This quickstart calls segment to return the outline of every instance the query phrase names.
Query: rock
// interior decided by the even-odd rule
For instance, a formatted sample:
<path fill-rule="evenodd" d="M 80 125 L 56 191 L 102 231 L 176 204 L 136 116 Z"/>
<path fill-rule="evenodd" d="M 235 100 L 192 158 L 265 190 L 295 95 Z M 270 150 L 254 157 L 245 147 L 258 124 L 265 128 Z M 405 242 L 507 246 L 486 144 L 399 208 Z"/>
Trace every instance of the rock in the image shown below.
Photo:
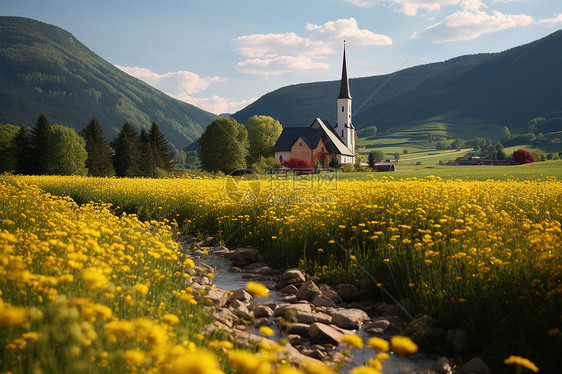
<path fill-rule="evenodd" d="M 326 358 L 326 353 L 317 349 L 311 349 L 303 352 L 303 354 L 307 356 L 315 359 L 322 360 Z"/>
<path fill-rule="evenodd" d="M 311 341 L 316 342 L 321 344 L 326 343 L 331 344 L 338 345 L 344 335 L 342 334 L 326 324 L 318 323 L 319 322 L 311 324 L 308 330 L 308 333 L 311 338 Z"/>
<path fill-rule="evenodd" d="M 456 352 L 461 352 L 465 350 L 467 344 L 468 338 L 468 333 L 466 330 L 458 328 L 460 329 L 451 329 L 446 331 L 445 338 L 445 342 L 451 345 Z"/>
<path fill-rule="evenodd" d="M 348 302 L 358 300 L 360 296 L 360 294 L 358 290 L 354 285 L 348 284 L 339 284 L 338 287 L 338 293 L 339 295 L 343 300 L 344 301 Z"/>
<path fill-rule="evenodd" d="M 461 368 L 462 373 L 467 374 L 471 373 L 478 374 L 491 374 L 491 370 L 489 368 L 480 357 L 474 357 L 462 366 L 462 370 Z"/>
<path fill-rule="evenodd" d="M 340 309 L 332 314 L 332 323 L 342 328 L 347 329 L 359 329 L 364 321 L 369 319 L 368 315 L 363 311 L 359 309 Z"/>
<path fill-rule="evenodd" d="M 294 295 L 298 292 L 298 288 L 291 284 L 292 285 L 288 285 L 280 289 L 279 292 L 283 294 Z"/>
<path fill-rule="evenodd" d="M 317 366 L 323 363 L 312 357 L 307 357 L 303 355 L 296 349 L 292 345 L 286 344 L 283 351 L 279 353 L 277 357 L 277 361 L 279 362 L 285 357 L 291 362 L 296 365 L 300 365 L 304 361 L 311 362 L 312 365 Z"/>
<path fill-rule="evenodd" d="M 427 338 L 439 341 L 443 339 L 444 332 L 443 329 L 434 327 L 433 324 L 433 320 L 428 316 L 422 316 L 417 318 L 410 322 L 409 327 L 414 331 L 413 338 Z"/>
<path fill-rule="evenodd" d="M 233 320 L 235 320 L 236 316 L 228 309 L 223 308 L 219 310 L 215 309 L 212 314 L 214 318 L 218 321 L 222 323 L 230 328 L 232 328 L 233 324 Z"/>
<path fill-rule="evenodd" d="M 249 271 L 254 274 L 269 275 L 276 275 L 280 273 L 278 270 L 274 269 L 269 266 L 265 265 L 267 266 L 263 266 L 256 268 L 252 269 L 254 270 Z"/>
<path fill-rule="evenodd" d="M 269 317 L 274 315 L 274 313 L 271 307 L 264 305 L 258 305 L 254 310 L 254 316 L 257 318 L 265 317 Z"/>
<path fill-rule="evenodd" d="M 263 318 L 255 318 L 255 320 L 254 319 L 253 324 L 257 327 L 266 326 L 270 326 L 271 324 L 271 323 L 270 319 L 266 317 L 261 317 Z M 255 317 L 255 315 L 253 316 Z"/>
<path fill-rule="evenodd" d="M 371 335 L 374 335 L 379 336 L 384 334 L 384 330 L 380 328 L 374 327 L 370 328 L 365 329 L 365 332 Z"/>
<path fill-rule="evenodd" d="M 304 337 L 308 337 L 309 335 L 309 329 L 310 325 L 302 323 L 295 323 L 290 325 L 287 332 L 290 334 L 295 334 Z"/>
<path fill-rule="evenodd" d="M 315 283 L 311 280 L 309 280 L 304 283 L 299 289 L 296 295 L 297 299 L 303 300 L 307 300 L 309 301 L 313 299 L 316 295 L 320 294 L 320 290 Z"/>
<path fill-rule="evenodd" d="M 438 373 L 449 373 L 452 371 L 452 367 L 449 361 L 446 357 L 443 356 L 436 360 L 432 363 L 432 370 L 433 370 Z"/>
<path fill-rule="evenodd" d="M 298 269 L 289 269 L 282 273 L 280 277 L 282 287 L 283 286 L 293 284 L 300 284 L 304 283 L 306 279 L 305 278 L 304 274 Z"/>
<path fill-rule="evenodd" d="M 233 266 L 229 268 L 228 271 L 231 272 L 236 273 L 240 273 L 244 271 L 242 269 L 238 267 Z"/>
<path fill-rule="evenodd" d="M 258 275 L 251 273 L 246 273 L 242 275 L 242 278 L 245 279 L 254 279 L 258 278 Z"/>
<path fill-rule="evenodd" d="M 220 255 L 222 255 L 230 254 L 234 251 L 232 251 L 226 247 L 221 245 L 221 246 L 214 247 L 209 250 L 209 252 Z"/>
<path fill-rule="evenodd" d="M 256 262 L 257 257 L 259 253 L 259 250 L 255 248 L 239 248 L 234 250 L 234 252 L 230 254 L 230 259 L 233 263 L 234 266 L 243 267 L 249 264 Z"/>
<path fill-rule="evenodd" d="M 267 264 L 262 262 L 254 262 L 256 263 L 252 263 L 244 267 L 244 270 L 249 271 L 251 271 L 258 268 L 262 267 L 267 266 Z"/>
<path fill-rule="evenodd" d="M 320 322 L 325 324 L 329 324 L 332 322 L 332 318 L 328 315 L 323 313 L 319 313 L 298 311 L 295 316 L 297 320 L 297 322 L 302 323 L 311 324 L 315 322 Z"/>
<path fill-rule="evenodd" d="M 327 296 L 318 294 L 312 300 L 312 304 L 316 306 L 333 307 L 337 307 L 337 305 L 333 300 L 328 297 Z"/>
<path fill-rule="evenodd" d="M 205 296 L 206 298 L 211 300 L 214 306 L 218 308 L 222 308 L 226 303 L 228 299 L 228 295 L 226 291 L 218 289 L 210 289 Z"/>
<path fill-rule="evenodd" d="M 294 346 L 302 344 L 302 340 L 303 340 L 301 336 L 297 334 L 289 334 L 287 337 L 287 341 L 292 345 Z"/>
<path fill-rule="evenodd" d="M 230 307 L 233 312 L 240 318 L 247 320 L 249 320 L 253 319 L 253 313 L 251 313 L 243 302 L 235 299 L 236 300 L 232 300 Z"/>
<path fill-rule="evenodd" d="M 343 300 L 339 294 L 334 290 L 330 289 L 324 290 L 321 289 L 322 293 L 323 296 L 327 297 L 333 301 L 334 303 L 338 304 L 342 302 L 343 302 Z"/>
<path fill-rule="evenodd" d="M 334 324 L 330 324 L 329 326 L 337 331 L 343 335 L 349 334 L 351 335 L 355 335 L 356 331 L 354 330 L 345 329 L 338 326 Z"/>
<path fill-rule="evenodd" d="M 274 311 L 274 316 L 278 317 L 279 316 L 285 316 L 287 311 L 290 310 L 302 312 L 312 312 L 310 304 L 280 304 Z"/>
<path fill-rule="evenodd" d="M 250 294 L 244 289 L 239 289 L 235 291 L 230 296 L 230 300 L 250 301 L 252 298 L 251 294 Z"/>
<path fill-rule="evenodd" d="M 365 326 L 365 330 L 370 329 L 376 328 L 380 329 L 384 332 L 391 324 L 389 320 L 385 319 L 378 319 L 374 321 Z"/>

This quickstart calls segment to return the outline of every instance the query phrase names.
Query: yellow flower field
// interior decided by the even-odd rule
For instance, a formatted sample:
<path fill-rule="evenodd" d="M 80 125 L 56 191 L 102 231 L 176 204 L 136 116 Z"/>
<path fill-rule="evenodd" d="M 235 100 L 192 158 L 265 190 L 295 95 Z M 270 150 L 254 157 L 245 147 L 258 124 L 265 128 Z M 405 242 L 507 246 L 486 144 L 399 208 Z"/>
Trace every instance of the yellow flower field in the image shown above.
<path fill-rule="evenodd" d="M 37 177 L 3 176 L 6 182 L 34 184 L 55 195 L 69 196 L 79 203 L 98 201 L 112 204 L 115 211 L 133 213 L 146 220 L 177 222 L 185 232 L 195 234 L 203 229 L 225 241 L 227 245 L 250 244 L 258 246 L 280 266 L 298 266 L 327 280 L 358 282 L 363 278 L 380 291 L 373 296 L 387 297 L 383 290 L 397 298 L 409 300 L 406 306 L 411 314 L 428 313 L 446 327 L 463 326 L 481 340 L 481 346 L 494 345 L 505 354 L 518 354 L 539 360 L 548 360 L 549 348 L 561 344 L 562 288 L 562 234 L 560 225 L 562 213 L 562 183 L 554 178 L 538 181 L 494 181 L 444 180 L 434 177 L 404 180 L 340 181 L 326 184 L 312 180 L 255 182 L 253 199 L 242 201 L 233 198 L 225 178 L 132 179 L 42 176 Z M 90 265 L 81 270 L 93 269 L 111 280 L 115 266 Z M 93 273 L 91 284 L 105 283 Z M 63 230 L 53 220 L 49 228 Z M 109 236 L 98 229 L 102 239 Z"/>

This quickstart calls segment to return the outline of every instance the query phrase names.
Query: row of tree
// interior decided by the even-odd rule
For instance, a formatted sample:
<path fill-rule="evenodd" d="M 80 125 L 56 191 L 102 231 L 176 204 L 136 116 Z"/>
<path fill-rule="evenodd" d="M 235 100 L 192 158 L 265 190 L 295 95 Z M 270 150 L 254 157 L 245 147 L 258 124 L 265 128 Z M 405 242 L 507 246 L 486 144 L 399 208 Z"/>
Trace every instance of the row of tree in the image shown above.
<path fill-rule="evenodd" d="M 199 140 L 198 147 L 198 153 L 202 169 L 207 171 L 228 173 L 237 169 L 243 169 L 249 166 L 256 171 L 279 165 L 272 157 L 274 146 L 282 131 L 282 127 L 279 121 L 267 116 L 254 116 L 248 120 L 245 126 L 239 123 L 232 117 L 225 118 L 221 117 L 209 124 Z"/>
<path fill-rule="evenodd" d="M 142 128 L 140 136 L 130 123 L 126 122 L 115 140 L 109 144 L 98 121 L 94 117 L 88 126 L 79 134 L 72 128 L 61 125 L 51 125 L 45 115 L 41 113 L 34 128 L 30 130 L 24 125 L 17 127 L 10 125 L 2 125 L 3 130 L 12 140 L 0 145 L 0 155 L 2 163 L 2 171 L 14 171 L 19 174 L 38 174 L 113 176 L 156 176 L 161 172 L 171 171 L 173 155 L 170 150 L 170 145 L 160 130 L 157 124 L 153 123 L 148 133 Z"/>

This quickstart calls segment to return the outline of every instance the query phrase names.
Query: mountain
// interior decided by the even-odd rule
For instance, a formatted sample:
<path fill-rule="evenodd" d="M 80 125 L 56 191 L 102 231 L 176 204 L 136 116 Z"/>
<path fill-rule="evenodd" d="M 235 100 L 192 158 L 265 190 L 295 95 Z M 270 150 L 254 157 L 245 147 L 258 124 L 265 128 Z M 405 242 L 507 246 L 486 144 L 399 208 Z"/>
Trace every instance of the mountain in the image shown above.
<path fill-rule="evenodd" d="M 63 124 L 80 131 L 89 123 L 92 117 L 96 117 L 102 126 L 107 138 L 112 140 L 127 120 L 136 127 L 148 129 L 152 121 L 157 122 L 164 135 L 176 148 L 183 148 L 199 138 L 207 125 L 215 119 L 215 115 L 173 98 L 122 71 L 93 52 L 66 31 L 54 26 L 30 19 L 17 17 L 0 17 L 0 123 L 23 124 L 33 126 L 40 113 L 44 112 L 51 122 Z"/>
<path fill-rule="evenodd" d="M 487 123 L 502 126 L 506 125 L 518 129 L 524 128 L 529 120 L 543 114 L 562 110 L 562 31 L 558 31 L 540 40 L 499 53 L 470 55 L 455 58 L 442 62 L 416 66 L 387 75 L 350 79 L 351 94 L 353 98 L 353 118 L 355 127 L 359 129 L 375 124 L 379 130 L 390 130 L 396 126 L 415 126 L 422 121 L 437 119 L 453 126 L 460 124 Z M 339 81 L 300 84 L 284 87 L 265 95 L 232 116 L 241 123 L 254 115 L 269 115 L 277 119 L 286 127 L 309 125 L 315 117 L 322 117 L 335 124 L 336 113 L 335 106 L 339 85 Z M 354 57 L 348 55 L 348 61 Z"/>

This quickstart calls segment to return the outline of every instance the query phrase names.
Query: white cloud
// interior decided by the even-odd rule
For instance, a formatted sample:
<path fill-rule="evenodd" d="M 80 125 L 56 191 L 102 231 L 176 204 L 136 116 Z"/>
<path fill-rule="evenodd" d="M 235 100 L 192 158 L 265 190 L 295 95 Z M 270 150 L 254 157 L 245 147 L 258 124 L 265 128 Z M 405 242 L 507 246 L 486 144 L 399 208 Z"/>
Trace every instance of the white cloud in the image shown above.
<path fill-rule="evenodd" d="M 187 71 L 178 71 L 167 74 L 158 74 L 147 68 L 133 67 L 127 67 L 114 65 L 123 71 L 139 79 L 173 97 L 179 100 L 195 105 L 213 113 L 231 113 L 243 108 L 256 99 L 244 100 L 227 99 L 214 95 L 210 98 L 202 98 L 194 97 L 193 95 L 206 89 L 213 83 L 226 81 L 226 78 L 216 77 L 201 77 L 194 73 Z"/>
<path fill-rule="evenodd" d="M 160 74 L 146 68 L 136 67 L 127 67 L 114 65 L 123 71 L 141 80 L 174 97 L 179 98 L 198 92 L 205 90 L 211 83 L 217 82 L 226 81 L 226 78 L 216 77 L 205 77 L 203 78 L 196 74 L 188 71 L 178 71 L 165 74 Z"/>
<path fill-rule="evenodd" d="M 322 61 L 326 55 L 337 53 L 341 50 L 343 38 L 347 40 L 353 48 L 380 45 L 387 45 L 392 44 L 391 38 L 385 35 L 377 34 L 365 29 L 360 29 L 357 21 L 353 18 L 327 22 L 322 25 L 309 24 L 305 27 L 308 34 L 305 38 L 292 32 L 281 34 L 256 34 L 238 37 L 234 41 L 237 51 L 248 59 L 237 64 L 237 69 L 243 73 L 254 74 L 266 76 L 273 76 L 296 70 L 325 69 L 331 66 Z"/>
<path fill-rule="evenodd" d="M 435 43 L 451 42 L 474 39 L 485 33 L 490 33 L 521 26 L 526 26 L 534 22 L 531 16 L 523 14 L 514 15 L 510 14 L 504 14 L 495 10 L 490 13 L 480 8 L 488 8 L 481 0 L 464 0 L 462 4 L 462 9 L 446 17 L 444 21 L 440 22 L 428 27 L 420 33 L 414 33 L 411 38 L 429 38 Z"/>
<path fill-rule="evenodd" d="M 557 23 L 561 23 L 562 21 L 562 13 L 561 13 L 556 16 L 552 18 L 548 19 L 540 19 L 540 22 L 543 23 L 547 23 L 553 25 Z"/>
<path fill-rule="evenodd" d="M 204 106 L 206 110 L 216 114 L 230 113 L 234 113 L 242 109 L 250 104 L 256 100 L 255 98 L 238 100 L 232 99 L 228 99 L 215 95 L 210 98 L 198 98 L 197 100 L 200 104 Z"/>
<path fill-rule="evenodd" d="M 434 11 L 438 11 L 441 7 L 453 5 L 460 3 L 463 0 L 344 0 L 360 7 L 366 7 L 380 4 L 389 5 L 401 12 L 407 15 L 416 15 L 419 10 L 424 10 L 429 12 Z"/>

